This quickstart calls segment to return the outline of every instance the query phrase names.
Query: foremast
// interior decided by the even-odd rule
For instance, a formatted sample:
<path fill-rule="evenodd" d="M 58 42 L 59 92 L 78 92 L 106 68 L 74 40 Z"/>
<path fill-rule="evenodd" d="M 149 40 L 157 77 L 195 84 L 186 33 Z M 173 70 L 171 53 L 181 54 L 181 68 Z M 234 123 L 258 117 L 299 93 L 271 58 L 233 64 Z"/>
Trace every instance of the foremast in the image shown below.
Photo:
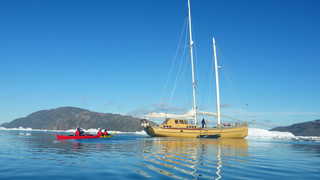
<path fill-rule="evenodd" d="M 216 46 L 214 36 L 212 40 L 213 45 L 213 49 L 214 63 L 215 73 L 216 89 L 216 100 L 217 116 L 217 125 L 218 127 L 221 125 L 221 121 L 220 104 L 220 94 L 219 77 L 219 71 L 218 73 L 219 68 L 217 60 L 216 50 Z"/>
<path fill-rule="evenodd" d="M 193 43 L 192 34 L 192 30 L 191 13 L 190 0 L 188 0 L 188 18 L 189 34 L 190 52 L 191 65 L 192 75 L 192 81 L 193 99 L 193 106 L 194 124 L 196 125 L 198 124 L 197 119 L 197 112 L 196 95 L 196 88 L 195 71 L 194 62 L 193 47 L 194 41 Z"/>

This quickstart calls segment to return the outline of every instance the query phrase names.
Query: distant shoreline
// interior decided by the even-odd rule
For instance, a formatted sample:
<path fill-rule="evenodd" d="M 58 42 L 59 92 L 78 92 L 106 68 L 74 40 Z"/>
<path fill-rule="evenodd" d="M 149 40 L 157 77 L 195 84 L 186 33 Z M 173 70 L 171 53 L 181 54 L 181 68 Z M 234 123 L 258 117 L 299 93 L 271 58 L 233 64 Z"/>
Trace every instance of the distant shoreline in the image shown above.
<path fill-rule="evenodd" d="M 315 121 L 310 121 L 299 123 L 293 124 L 288 126 L 276 127 L 271 129 L 270 131 L 288 132 L 290 132 L 296 136 L 316 136 L 320 136 L 320 120 L 313 120 Z"/>
<path fill-rule="evenodd" d="M 304 141 L 320 141 L 320 136 L 296 136 L 292 134 L 289 132 L 269 131 L 264 129 L 254 128 L 249 128 L 249 133 L 247 138 L 245 139 L 250 140 L 283 140 Z M 5 128 L 0 126 L 0 131 L 14 131 L 35 132 L 42 132 L 63 133 L 72 133 L 76 130 L 73 129 L 65 130 L 50 130 L 42 129 L 22 128 L 23 127 L 17 128 Z M 108 131 L 112 134 L 133 134 L 147 136 L 147 134 L 143 131 L 130 132 L 112 131 Z M 84 128 L 85 132 L 96 134 L 94 133 L 97 133 L 98 129 L 85 129 Z"/>

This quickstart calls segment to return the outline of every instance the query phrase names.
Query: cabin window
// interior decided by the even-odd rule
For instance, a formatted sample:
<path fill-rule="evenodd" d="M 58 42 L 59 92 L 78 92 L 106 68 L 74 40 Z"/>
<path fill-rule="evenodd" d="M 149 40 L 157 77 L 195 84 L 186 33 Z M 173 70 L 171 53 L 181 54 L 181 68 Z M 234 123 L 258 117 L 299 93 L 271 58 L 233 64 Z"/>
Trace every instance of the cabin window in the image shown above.
<path fill-rule="evenodd" d="M 175 123 L 178 124 L 178 120 L 175 120 Z"/>

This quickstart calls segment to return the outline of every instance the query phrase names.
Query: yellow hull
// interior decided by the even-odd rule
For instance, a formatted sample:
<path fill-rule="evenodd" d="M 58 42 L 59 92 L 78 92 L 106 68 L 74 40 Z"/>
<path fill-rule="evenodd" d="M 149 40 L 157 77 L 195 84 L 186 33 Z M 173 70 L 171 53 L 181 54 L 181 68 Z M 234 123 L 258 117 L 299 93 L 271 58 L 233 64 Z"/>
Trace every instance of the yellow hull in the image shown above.
<path fill-rule="evenodd" d="M 150 136 L 153 137 L 180 137 L 197 138 L 205 136 L 217 136 L 220 138 L 245 138 L 248 134 L 248 126 L 246 125 L 241 125 L 243 126 L 230 127 L 210 128 L 195 128 L 191 129 L 187 128 L 169 128 L 157 127 L 159 126 L 154 127 L 150 126 L 145 128 L 146 133 Z"/>

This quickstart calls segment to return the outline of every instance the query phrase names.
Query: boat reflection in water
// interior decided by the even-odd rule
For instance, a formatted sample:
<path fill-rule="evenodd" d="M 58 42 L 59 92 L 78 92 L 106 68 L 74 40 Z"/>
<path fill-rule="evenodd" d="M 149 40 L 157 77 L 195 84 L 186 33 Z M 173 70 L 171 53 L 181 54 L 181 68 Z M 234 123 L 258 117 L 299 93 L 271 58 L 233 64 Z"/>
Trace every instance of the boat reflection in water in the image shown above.
<path fill-rule="evenodd" d="M 161 174 L 165 176 L 177 179 L 192 179 L 196 178 L 207 179 L 221 179 L 223 175 L 223 168 L 224 164 L 236 163 L 240 164 L 244 161 L 242 157 L 248 156 L 248 144 L 246 139 L 223 139 L 219 140 L 215 139 L 198 139 L 188 138 L 184 139 L 178 138 L 152 138 L 154 139 L 144 141 L 144 165 L 145 169 L 144 174 L 152 173 Z"/>

